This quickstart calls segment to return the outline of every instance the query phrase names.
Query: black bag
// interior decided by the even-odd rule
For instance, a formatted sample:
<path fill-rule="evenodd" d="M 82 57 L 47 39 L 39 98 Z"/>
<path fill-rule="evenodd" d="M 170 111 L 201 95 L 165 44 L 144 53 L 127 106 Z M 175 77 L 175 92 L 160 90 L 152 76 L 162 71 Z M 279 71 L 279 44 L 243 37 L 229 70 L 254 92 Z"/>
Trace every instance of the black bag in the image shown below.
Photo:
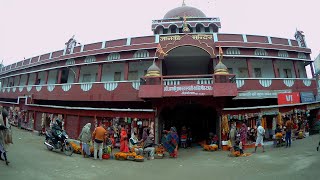
<path fill-rule="evenodd" d="M 104 141 L 96 139 L 94 141 L 97 143 L 102 143 Z"/>

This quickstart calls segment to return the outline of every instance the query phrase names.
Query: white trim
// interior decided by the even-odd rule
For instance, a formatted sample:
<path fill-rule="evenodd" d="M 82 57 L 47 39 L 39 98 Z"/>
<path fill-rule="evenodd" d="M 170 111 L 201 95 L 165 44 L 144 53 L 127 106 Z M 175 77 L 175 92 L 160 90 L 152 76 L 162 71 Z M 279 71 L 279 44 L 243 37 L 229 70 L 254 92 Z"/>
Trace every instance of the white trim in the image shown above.
<path fill-rule="evenodd" d="M 27 67 L 23 67 L 22 68 L 23 64 L 17 69 L 14 71 L 22 70 L 24 69 L 33 67 L 47 64 L 61 61 L 66 60 L 72 58 L 84 57 L 88 56 L 93 55 L 107 54 L 115 52 L 126 52 L 138 50 L 141 50 L 141 48 L 134 48 L 126 50 L 111 51 L 107 51 L 110 49 L 122 47 L 126 47 L 124 46 L 114 46 L 104 50 L 106 50 L 106 52 L 102 52 L 89 54 L 89 53 L 86 55 L 82 55 L 80 54 L 84 52 L 79 52 L 72 55 L 74 55 L 74 56 L 66 58 L 66 57 L 59 59 L 61 56 L 56 57 L 54 61 L 46 61 L 41 63 L 35 64 L 28 64 L 28 66 Z M 148 50 L 152 50 L 157 48 L 156 46 L 154 47 L 143 48 L 143 49 Z M 11 72 L 13 71 L 5 71 L 2 73 L 0 73 L 0 75 L 6 74 Z M 139 45 L 143 45 L 150 44 L 155 45 L 155 43 L 144 43 L 142 44 L 136 44 Z M 102 49 L 95 49 L 94 50 L 84 51 L 86 52 L 88 52 L 100 50 Z M 23 60 L 22 63 L 24 62 Z M 48 60 L 47 58 L 46 60 Z M 81 55 L 78 55 L 79 54 Z"/>
<path fill-rule="evenodd" d="M 41 57 L 41 55 L 39 55 L 38 59 L 38 63 L 40 61 Z"/>
<path fill-rule="evenodd" d="M 314 78 L 237 78 L 235 79 L 248 80 L 270 80 L 268 79 L 273 80 L 317 80 Z"/>
<path fill-rule="evenodd" d="M 106 41 L 103 41 L 101 47 L 101 49 L 104 49 L 106 46 Z"/>
<path fill-rule="evenodd" d="M 126 42 L 126 46 L 130 46 L 131 44 L 131 37 L 128 37 Z"/>
<path fill-rule="evenodd" d="M 1 77 L 0 76 L 0 80 L 5 78 L 12 77 L 19 75 L 30 74 L 32 73 L 45 71 L 50 70 L 62 68 L 67 67 L 72 67 L 82 65 L 100 64 L 104 63 L 121 62 L 129 61 L 146 60 L 151 60 L 158 59 L 158 57 L 148 57 L 144 58 L 134 58 L 126 59 L 110 60 L 98 61 L 90 63 L 83 63 L 68 65 L 58 66 L 44 69 L 32 71 L 26 72 L 21 73 L 7 76 Z"/>
<path fill-rule="evenodd" d="M 278 59 L 289 60 L 300 61 L 313 62 L 313 60 L 304 59 L 292 58 L 287 58 L 276 56 L 263 56 L 247 55 L 229 55 L 225 54 L 222 56 L 227 57 L 233 57 L 231 58 L 235 57 L 248 58 L 255 58 L 270 59 Z M 215 55 L 218 57 L 219 57 L 219 55 Z"/>
<path fill-rule="evenodd" d="M 214 42 L 218 42 L 219 41 L 218 37 L 218 33 L 213 33 L 213 40 Z"/>
<path fill-rule="evenodd" d="M 291 40 L 289 38 L 288 41 L 289 46 L 292 46 Z"/>
<path fill-rule="evenodd" d="M 161 35 L 157 34 L 155 36 L 155 43 L 159 43 L 160 41 L 160 36 Z"/>
<path fill-rule="evenodd" d="M 243 45 L 244 46 L 240 45 L 241 46 L 235 45 L 220 45 L 218 46 L 225 47 L 237 47 L 253 49 L 259 48 L 275 50 L 284 50 L 294 52 L 301 52 L 309 54 L 311 54 L 311 52 L 308 52 L 299 50 L 283 49 L 277 48 L 273 48 L 258 46 L 253 46 L 251 47 Z M 219 41 L 217 42 L 228 43 L 243 43 L 245 42 L 239 41 Z M 283 46 L 285 47 L 298 48 L 303 49 L 297 46 L 291 46 L 279 44 L 271 44 L 273 45 Z M 270 45 L 270 44 L 264 43 L 260 43 L 248 42 L 245 44 L 253 44 L 266 45 Z M 307 49 L 309 48 L 304 48 Z"/>
<path fill-rule="evenodd" d="M 52 59 L 52 56 L 53 52 L 50 52 L 49 59 Z"/>
<path fill-rule="evenodd" d="M 223 111 L 241 110 L 257 109 L 268 109 L 270 108 L 285 107 L 297 106 L 306 105 L 320 103 L 320 101 L 314 101 L 316 102 L 305 103 L 291 104 L 281 105 L 277 105 L 263 106 L 247 107 L 231 108 L 224 108 Z"/>
<path fill-rule="evenodd" d="M 247 40 L 247 38 L 246 34 L 242 34 L 243 42 L 247 42 L 245 43 L 249 42 Z"/>
<path fill-rule="evenodd" d="M 81 45 L 80 53 L 81 52 L 83 52 L 84 48 L 85 45 Z"/>
<path fill-rule="evenodd" d="M 32 56 L 29 61 L 29 64 L 31 64 L 32 60 Z"/>
<path fill-rule="evenodd" d="M 272 41 L 271 37 L 270 36 L 266 37 L 268 38 L 268 42 L 269 44 L 273 44 Z"/>

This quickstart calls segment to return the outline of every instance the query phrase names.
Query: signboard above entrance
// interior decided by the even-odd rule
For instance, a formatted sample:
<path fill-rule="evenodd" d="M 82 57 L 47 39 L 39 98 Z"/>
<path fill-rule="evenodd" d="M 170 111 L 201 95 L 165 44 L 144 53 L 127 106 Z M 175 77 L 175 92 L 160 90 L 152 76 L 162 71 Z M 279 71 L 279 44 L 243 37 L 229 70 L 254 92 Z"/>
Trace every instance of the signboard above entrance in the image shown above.
<path fill-rule="evenodd" d="M 303 103 L 314 102 L 315 101 L 315 97 L 313 93 L 314 92 L 301 92 L 300 95 L 302 104 Z"/>
<path fill-rule="evenodd" d="M 293 92 L 291 93 L 279 93 L 278 96 L 278 105 L 292 104 L 296 104 L 300 103 L 300 94 L 297 92 Z"/>
<path fill-rule="evenodd" d="M 163 87 L 163 96 L 202 96 L 212 96 L 213 94 L 213 89 L 212 85 L 170 85 Z"/>
<path fill-rule="evenodd" d="M 258 99 L 273 98 L 277 98 L 277 95 L 280 93 L 289 93 L 292 91 L 290 90 L 272 90 L 268 91 L 262 90 L 256 90 L 254 91 L 247 91 L 239 92 L 237 97 L 233 98 L 236 99 Z"/>
<path fill-rule="evenodd" d="M 160 37 L 160 41 L 174 41 L 178 40 L 178 41 L 182 39 L 183 36 L 181 35 L 175 35 L 171 36 L 162 36 Z M 208 40 L 213 39 L 213 35 L 200 34 L 196 34 L 191 36 L 193 38 L 191 39 L 198 40 Z"/>

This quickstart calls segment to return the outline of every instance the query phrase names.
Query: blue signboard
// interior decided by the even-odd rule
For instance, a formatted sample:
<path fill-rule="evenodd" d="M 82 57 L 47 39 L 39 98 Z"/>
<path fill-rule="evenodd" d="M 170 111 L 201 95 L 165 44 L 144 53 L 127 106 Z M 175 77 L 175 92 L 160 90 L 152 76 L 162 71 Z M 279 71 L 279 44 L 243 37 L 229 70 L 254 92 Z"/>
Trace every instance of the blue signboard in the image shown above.
<path fill-rule="evenodd" d="M 313 93 L 314 92 L 301 92 L 300 94 L 301 102 L 303 103 L 314 102 L 315 101 L 315 97 Z"/>

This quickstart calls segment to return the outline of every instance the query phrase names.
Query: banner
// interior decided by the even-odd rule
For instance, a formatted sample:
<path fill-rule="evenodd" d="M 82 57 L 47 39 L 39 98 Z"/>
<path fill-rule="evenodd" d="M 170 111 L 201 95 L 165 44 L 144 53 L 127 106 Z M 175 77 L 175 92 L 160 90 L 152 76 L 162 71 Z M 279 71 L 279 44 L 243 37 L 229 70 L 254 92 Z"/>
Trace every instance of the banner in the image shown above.
<path fill-rule="evenodd" d="M 296 104 L 300 103 L 300 94 L 297 92 L 293 92 L 291 93 L 279 93 L 278 96 L 278 105 L 292 104 Z"/>
<path fill-rule="evenodd" d="M 163 96 L 212 96 L 213 94 L 213 89 L 212 85 L 169 85 L 163 87 Z"/>

